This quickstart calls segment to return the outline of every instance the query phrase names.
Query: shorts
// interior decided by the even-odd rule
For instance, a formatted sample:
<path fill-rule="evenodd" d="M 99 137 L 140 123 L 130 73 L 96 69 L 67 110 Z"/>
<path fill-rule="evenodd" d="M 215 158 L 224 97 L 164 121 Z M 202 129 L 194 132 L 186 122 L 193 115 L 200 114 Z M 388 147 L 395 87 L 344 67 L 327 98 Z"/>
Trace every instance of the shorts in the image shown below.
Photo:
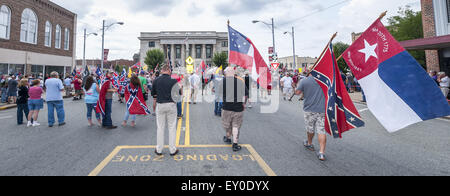
<path fill-rule="evenodd" d="M 81 89 L 77 90 L 75 90 L 75 94 L 79 95 L 82 94 L 83 94 L 83 90 Z"/>
<path fill-rule="evenodd" d="M 240 129 L 242 125 L 243 121 L 243 112 L 236 112 L 224 110 L 222 112 L 222 124 L 225 130 L 229 130 L 233 128 L 237 128 Z"/>
<path fill-rule="evenodd" d="M 293 88 L 285 88 L 287 87 L 283 88 L 283 93 L 289 95 L 291 95 L 293 92 Z"/>
<path fill-rule="evenodd" d="M 305 127 L 307 132 L 311 134 L 317 133 L 318 134 L 326 134 L 325 127 L 325 114 L 323 113 L 307 112 L 306 111 L 304 115 L 305 121 Z"/>
<path fill-rule="evenodd" d="M 43 100 L 41 99 L 36 99 L 32 100 L 28 100 L 28 107 L 30 111 L 39 110 L 43 109 Z"/>
<path fill-rule="evenodd" d="M 8 97 L 17 97 L 17 92 L 15 91 L 13 92 L 8 92 Z"/>

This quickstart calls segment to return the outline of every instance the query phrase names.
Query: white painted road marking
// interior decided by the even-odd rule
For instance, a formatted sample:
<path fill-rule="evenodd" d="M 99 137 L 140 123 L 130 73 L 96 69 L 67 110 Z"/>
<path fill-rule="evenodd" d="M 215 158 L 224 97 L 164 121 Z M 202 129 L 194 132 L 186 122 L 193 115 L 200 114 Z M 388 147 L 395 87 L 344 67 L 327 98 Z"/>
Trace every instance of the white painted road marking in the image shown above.
<path fill-rule="evenodd" d="M 0 116 L 0 120 L 12 118 L 14 116 Z"/>

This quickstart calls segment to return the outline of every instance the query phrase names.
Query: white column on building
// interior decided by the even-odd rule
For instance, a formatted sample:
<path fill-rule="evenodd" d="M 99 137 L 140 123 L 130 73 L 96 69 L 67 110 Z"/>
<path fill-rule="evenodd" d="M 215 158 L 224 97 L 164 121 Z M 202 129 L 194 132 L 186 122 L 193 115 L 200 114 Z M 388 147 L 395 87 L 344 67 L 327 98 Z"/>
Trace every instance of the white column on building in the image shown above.
<path fill-rule="evenodd" d="M 181 47 L 181 66 L 185 67 L 185 60 L 187 57 L 186 49 L 186 45 L 184 44 L 182 44 Z"/>
<path fill-rule="evenodd" d="M 171 62 L 172 66 L 175 66 L 175 55 L 176 51 L 175 46 L 174 44 L 171 44 Z"/>
<path fill-rule="evenodd" d="M 202 44 L 202 60 L 206 61 L 206 45 L 204 44 Z"/>

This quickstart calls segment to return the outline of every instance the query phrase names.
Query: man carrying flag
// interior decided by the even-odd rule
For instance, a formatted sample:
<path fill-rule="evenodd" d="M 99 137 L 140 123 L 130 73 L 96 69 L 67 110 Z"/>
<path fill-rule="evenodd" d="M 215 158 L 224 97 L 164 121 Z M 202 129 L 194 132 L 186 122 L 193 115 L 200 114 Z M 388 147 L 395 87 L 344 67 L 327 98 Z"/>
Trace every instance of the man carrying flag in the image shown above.
<path fill-rule="evenodd" d="M 336 35 L 336 33 L 328 44 L 318 61 L 309 73 L 307 78 L 303 79 L 300 83 L 295 94 L 304 94 L 304 101 L 305 121 L 308 140 L 304 142 L 305 149 L 314 150 L 312 143 L 313 136 L 317 133 L 320 146 L 318 157 L 321 161 L 325 161 L 326 132 L 335 138 L 342 137 L 342 133 L 351 129 L 364 126 L 364 124 L 349 95 L 342 80 L 331 42 Z"/>
<path fill-rule="evenodd" d="M 384 26 L 380 19 L 386 14 L 384 13 L 343 53 L 343 57 L 349 66 L 364 91 L 369 109 L 384 127 L 391 133 L 399 130 L 415 123 L 436 118 L 450 115 L 450 107 L 445 98 L 436 84 L 426 72 L 408 52 L 398 43 Z"/>

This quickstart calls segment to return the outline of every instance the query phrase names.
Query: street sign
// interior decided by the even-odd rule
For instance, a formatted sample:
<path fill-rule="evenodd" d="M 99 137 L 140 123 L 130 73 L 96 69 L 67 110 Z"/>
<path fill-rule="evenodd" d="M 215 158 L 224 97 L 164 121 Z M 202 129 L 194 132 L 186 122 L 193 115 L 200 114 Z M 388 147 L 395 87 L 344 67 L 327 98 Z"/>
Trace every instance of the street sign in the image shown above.
<path fill-rule="evenodd" d="M 194 59 L 190 56 L 185 60 L 187 61 L 185 61 L 187 65 L 186 66 L 186 72 L 189 73 L 189 74 L 194 72 L 194 65 L 193 65 L 194 63 Z"/>
<path fill-rule="evenodd" d="M 269 55 L 272 55 L 273 53 L 273 47 L 269 47 L 268 52 Z"/>
<path fill-rule="evenodd" d="M 193 73 L 194 69 L 194 65 L 192 64 L 188 64 L 186 67 L 186 72 L 190 74 L 191 73 Z"/>
<path fill-rule="evenodd" d="M 277 70 L 280 64 L 281 63 L 271 63 L 272 68 L 275 70 Z"/>
<path fill-rule="evenodd" d="M 194 59 L 190 56 L 186 59 L 186 63 L 189 65 L 192 65 L 194 63 Z"/>

